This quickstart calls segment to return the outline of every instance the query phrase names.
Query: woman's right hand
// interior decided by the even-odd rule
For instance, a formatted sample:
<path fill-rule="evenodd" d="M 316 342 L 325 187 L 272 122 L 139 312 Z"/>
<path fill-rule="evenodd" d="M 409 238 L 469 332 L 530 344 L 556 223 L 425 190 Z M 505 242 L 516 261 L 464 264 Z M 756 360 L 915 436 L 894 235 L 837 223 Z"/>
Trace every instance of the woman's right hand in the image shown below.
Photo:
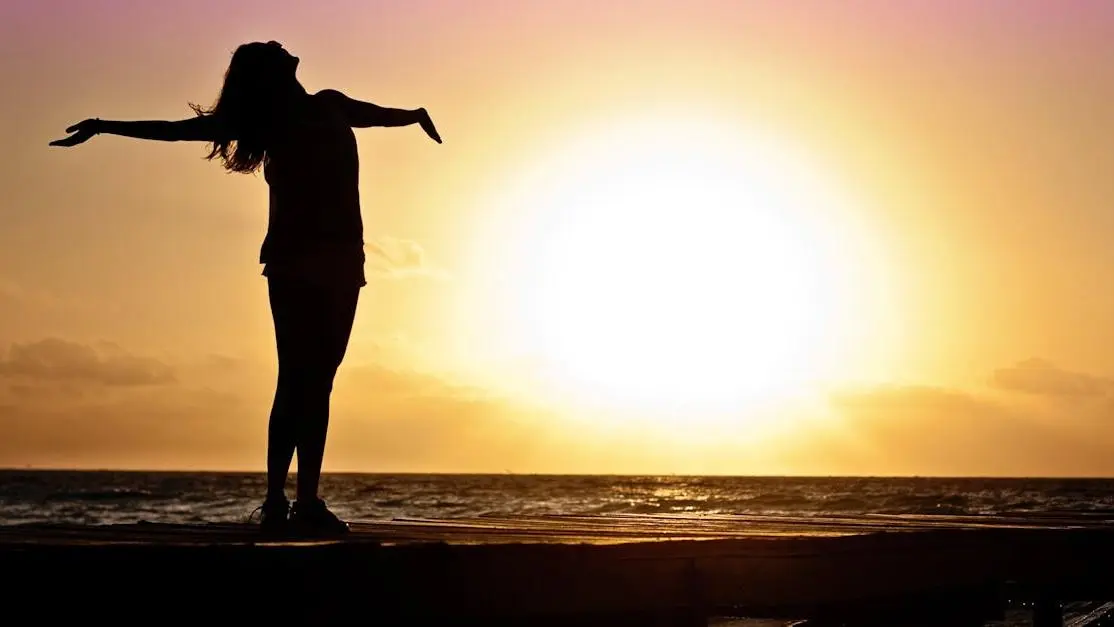
<path fill-rule="evenodd" d="M 83 143 L 100 132 L 101 121 L 98 119 L 87 119 L 67 128 L 66 133 L 73 133 L 68 137 L 50 142 L 50 146 L 71 147 Z"/>

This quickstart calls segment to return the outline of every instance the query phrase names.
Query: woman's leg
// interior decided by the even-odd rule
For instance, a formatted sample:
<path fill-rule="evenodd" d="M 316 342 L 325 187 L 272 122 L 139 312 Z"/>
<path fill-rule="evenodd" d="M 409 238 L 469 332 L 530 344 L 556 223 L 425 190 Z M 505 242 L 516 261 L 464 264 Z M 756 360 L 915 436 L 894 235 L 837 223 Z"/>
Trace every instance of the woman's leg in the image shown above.
<path fill-rule="evenodd" d="M 301 366 L 305 350 L 301 336 L 301 330 L 305 325 L 305 295 L 296 283 L 273 278 L 268 280 L 269 299 L 274 324 L 278 359 L 278 373 L 275 394 L 270 414 L 268 430 L 267 469 L 268 480 L 267 501 L 274 502 L 286 501 L 285 486 L 295 449 L 300 408 Z"/>
<path fill-rule="evenodd" d="M 350 337 L 359 295 L 359 287 L 329 287 L 316 290 L 316 310 L 311 322 L 314 328 L 306 330 L 306 335 L 317 339 L 310 371 L 306 372 L 304 380 L 304 411 L 300 417 L 296 439 L 298 460 L 297 489 L 297 500 L 302 503 L 317 502 L 320 477 L 328 430 L 331 394 L 336 373 L 345 355 Z"/>

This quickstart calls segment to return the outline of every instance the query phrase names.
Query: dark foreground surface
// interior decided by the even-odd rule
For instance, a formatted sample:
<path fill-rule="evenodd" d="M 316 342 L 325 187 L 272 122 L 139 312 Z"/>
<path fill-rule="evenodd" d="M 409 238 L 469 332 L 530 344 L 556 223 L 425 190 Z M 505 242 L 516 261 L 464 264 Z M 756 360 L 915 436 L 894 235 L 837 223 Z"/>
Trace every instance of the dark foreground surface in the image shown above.
<path fill-rule="evenodd" d="M 704 624 L 708 617 L 730 615 L 810 620 L 809 625 L 982 625 L 1022 602 L 1039 604 L 1039 625 L 1061 624 L 1053 617 L 1061 601 L 1114 598 L 1114 530 L 1082 520 L 1000 521 L 985 526 L 976 520 L 939 522 L 932 519 L 843 523 L 837 520 L 635 517 L 543 517 L 407 521 L 355 524 L 353 534 L 340 541 L 264 540 L 248 525 L 0 526 L 0 553 L 7 606 L 33 608 L 29 616 L 86 622 L 101 618 L 117 623 L 284 624 L 455 625 Z"/>

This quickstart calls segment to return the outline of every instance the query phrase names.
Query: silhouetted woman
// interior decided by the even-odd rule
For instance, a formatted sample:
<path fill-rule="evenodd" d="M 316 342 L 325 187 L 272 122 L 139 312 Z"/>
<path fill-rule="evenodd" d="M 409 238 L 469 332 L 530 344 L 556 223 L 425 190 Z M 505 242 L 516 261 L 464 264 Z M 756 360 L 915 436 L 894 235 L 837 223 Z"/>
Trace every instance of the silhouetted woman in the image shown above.
<path fill-rule="evenodd" d="M 334 376 L 345 354 L 361 287 L 365 285 L 362 222 L 358 189 L 358 154 L 353 128 L 419 125 L 434 141 L 442 142 L 427 111 L 386 108 L 349 98 L 335 89 L 308 94 L 295 76 L 299 59 L 274 42 L 243 44 L 233 54 L 218 100 L 210 110 L 193 105 L 197 117 L 178 121 L 110 121 L 90 118 L 66 129 L 71 135 L 50 145 L 72 147 L 102 133 L 150 140 L 211 142 L 210 159 L 219 157 L 226 170 L 250 174 L 262 166 L 270 191 L 268 229 L 259 255 L 267 281 L 277 345 L 278 381 L 269 420 L 267 461 L 268 491 L 262 509 L 261 526 L 266 531 L 327 535 L 348 532 L 348 525 L 327 509 L 318 492 Z M 299 461 L 295 503 L 290 507 L 284 487 L 295 450 Z"/>

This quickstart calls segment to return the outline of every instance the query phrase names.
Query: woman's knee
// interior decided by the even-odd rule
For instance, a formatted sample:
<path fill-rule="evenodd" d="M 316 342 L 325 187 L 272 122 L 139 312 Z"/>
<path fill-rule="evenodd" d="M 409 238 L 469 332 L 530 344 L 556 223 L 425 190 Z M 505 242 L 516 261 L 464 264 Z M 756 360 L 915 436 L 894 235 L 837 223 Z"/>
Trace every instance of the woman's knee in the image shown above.
<path fill-rule="evenodd" d="M 281 365 L 278 380 L 278 387 L 279 393 L 298 397 L 323 393 L 327 394 L 331 392 L 336 368 L 322 367 L 296 367 L 283 369 Z"/>

